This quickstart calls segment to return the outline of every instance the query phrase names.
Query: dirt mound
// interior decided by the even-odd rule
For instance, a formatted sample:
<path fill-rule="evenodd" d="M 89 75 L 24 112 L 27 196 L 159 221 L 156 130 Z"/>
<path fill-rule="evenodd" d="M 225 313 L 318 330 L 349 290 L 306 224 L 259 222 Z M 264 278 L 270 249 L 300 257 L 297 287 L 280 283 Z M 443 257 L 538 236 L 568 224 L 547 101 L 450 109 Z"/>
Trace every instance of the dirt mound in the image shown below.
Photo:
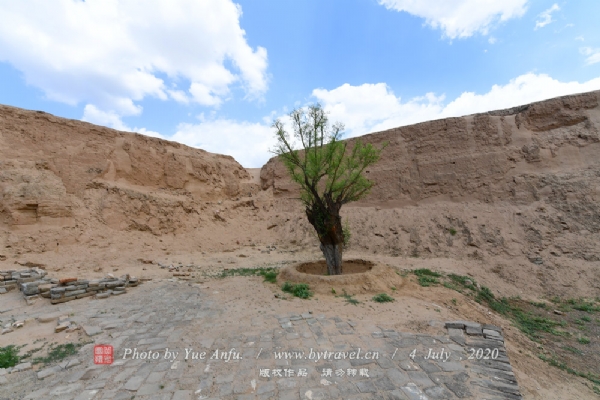
<path fill-rule="evenodd" d="M 286 282 L 297 283 L 307 283 L 312 291 L 319 294 L 340 295 L 344 293 L 349 295 L 364 294 L 392 293 L 393 291 L 400 290 L 404 282 L 395 269 L 389 266 L 359 259 L 343 261 L 342 275 L 327 275 L 327 267 L 325 261 L 316 261 L 287 266 L 278 275 L 278 282 L 282 284 Z"/>
<path fill-rule="evenodd" d="M 349 260 L 343 262 L 342 269 L 342 275 L 362 273 L 372 270 L 374 264 L 371 262 L 363 260 Z M 323 276 L 324 275 L 328 275 L 327 265 L 324 259 L 316 262 L 304 263 L 300 265 L 295 269 L 299 272 L 306 274 Z"/>

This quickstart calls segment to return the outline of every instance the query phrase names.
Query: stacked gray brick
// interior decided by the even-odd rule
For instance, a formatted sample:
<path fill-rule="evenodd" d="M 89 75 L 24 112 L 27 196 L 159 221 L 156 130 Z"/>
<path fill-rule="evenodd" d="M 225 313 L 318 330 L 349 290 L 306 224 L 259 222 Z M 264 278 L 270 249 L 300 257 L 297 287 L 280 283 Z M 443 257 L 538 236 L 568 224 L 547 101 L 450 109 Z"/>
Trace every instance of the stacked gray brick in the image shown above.
<path fill-rule="evenodd" d="M 17 280 L 13 279 L 13 274 L 17 271 L 13 270 L 8 270 L 10 271 L 0 271 L 0 294 L 4 294 L 12 290 L 17 288 L 18 286 Z"/>
<path fill-rule="evenodd" d="M 125 288 L 137 286 L 139 283 L 138 279 L 127 275 L 117 278 L 108 277 L 101 279 L 92 280 L 80 279 L 62 284 L 56 279 L 51 279 L 46 276 L 46 271 L 39 269 L 29 269 L 18 271 L 14 270 L 4 271 L 0 271 L 0 294 L 4 294 L 13 289 L 18 287 L 28 301 L 40 296 L 45 298 L 49 298 L 52 304 L 62 303 L 73 300 L 95 295 L 98 298 L 105 298 L 111 295 L 119 295 L 125 292 Z"/>
<path fill-rule="evenodd" d="M 480 387 L 482 392 L 494 396 L 493 398 L 513 400 L 522 399 L 516 378 L 513 372 L 504 344 L 504 338 L 502 334 L 502 328 L 492 325 L 466 321 L 450 321 L 445 324 L 451 339 L 457 343 L 468 348 L 475 348 L 498 349 L 498 356 L 490 359 L 475 359 L 471 368 L 481 379 L 474 379 L 470 381 L 471 385 Z"/>

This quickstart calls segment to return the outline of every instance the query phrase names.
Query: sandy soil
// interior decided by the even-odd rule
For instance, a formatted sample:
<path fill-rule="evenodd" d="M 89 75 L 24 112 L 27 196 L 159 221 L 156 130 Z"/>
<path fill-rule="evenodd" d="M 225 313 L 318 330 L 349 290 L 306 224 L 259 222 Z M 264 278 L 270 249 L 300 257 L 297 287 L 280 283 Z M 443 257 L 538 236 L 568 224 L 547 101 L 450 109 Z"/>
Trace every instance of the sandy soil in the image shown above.
<path fill-rule="evenodd" d="M 176 272 L 189 272 L 189 276 L 175 278 L 195 283 L 227 311 L 228 320 L 241 324 L 250 324 L 253 316 L 263 312 L 278 313 L 309 311 L 359 320 L 407 332 L 443 334 L 443 320 L 469 320 L 501 326 L 504 330 L 508 354 L 525 398 L 559 400 L 593 398 L 594 394 L 588 387 L 588 382 L 552 367 L 538 358 L 537 344 L 533 343 L 501 316 L 457 292 L 443 287 L 421 287 L 412 274 L 406 275 L 399 289 L 386 291 L 396 299 L 394 303 L 379 304 L 371 301 L 372 294 L 354 293 L 351 285 L 347 290 L 360 304 L 351 306 L 343 297 L 328 293 L 319 293 L 309 300 L 301 300 L 284 294 L 277 285 L 264 282 L 261 277 L 243 276 L 216 278 L 219 273 L 226 269 L 261 267 L 281 267 L 291 264 L 318 260 L 321 256 L 319 251 L 295 251 L 289 248 L 278 248 L 267 254 L 255 246 L 239 246 L 230 251 L 207 254 L 200 252 L 188 253 L 176 251 L 171 254 L 154 250 L 138 253 L 131 247 L 129 252 L 108 252 L 107 266 L 92 269 L 81 265 L 80 259 L 94 259 L 105 252 L 100 249 L 90 249 L 85 257 L 82 246 L 66 246 L 59 251 L 27 256 L 27 260 L 34 262 L 44 261 L 50 276 L 101 277 L 108 273 L 134 275 L 151 283 L 172 278 Z M 478 260 L 424 259 L 378 256 L 366 256 L 361 252 L 347 251 L 346 258 L 360 258 L 388 266 L 402 274 L 408 270 L 422 268 L 468 275 L 480 282 L 487 282 L 498 293 L 509 295 L 519 294 L 524 298 L 536 299 L 535 293 L 521 293 L 507 282 L 489 275 Z M 0 346 L 28 344 L 22 351 L 33 349 L 40 340 L 59 343 L 76 341 L 83 333 L 53 333 L 53 324 L 42 324 L 31 320 L 20 330 L 18 336 L 0 336 Z M 181 262 L 185 265 L 192 265 L 172 272 L 159 266 L 158 262 L 168 264 Z M 32 314 L 45 303 L 39 301 L 30 308 Z M 24 300 L 18 296 L 11 296 L 13 302 L 22 304 Z M 143 285 L 131 290 L 145 290 Z M 8 266 L 4 262 L 0 268 Z M 90 301 L 82 298 L 80 302 Z M 252 305 L 249 313 L 248 304 Z"/>

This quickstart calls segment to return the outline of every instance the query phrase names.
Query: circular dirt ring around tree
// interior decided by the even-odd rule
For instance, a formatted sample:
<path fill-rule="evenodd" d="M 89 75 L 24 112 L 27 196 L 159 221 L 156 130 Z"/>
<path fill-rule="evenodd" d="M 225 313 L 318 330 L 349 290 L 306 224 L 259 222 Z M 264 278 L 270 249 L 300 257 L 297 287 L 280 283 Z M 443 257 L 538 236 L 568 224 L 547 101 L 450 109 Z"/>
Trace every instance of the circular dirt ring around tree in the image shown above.
<path fill-rule="evenodd" d="M 403 279 L 397 274 L 395 269 L 387 265 L 383 265 L 360 259 L 343 261 L 341 275 L 327 275 L 327 266 L 325 260 L 295 264 L 284 267 L 278 275 L 277 280 L 280 285 L 286 282 L 295 283 L 307 283 L 311 291 L 318 294 L 336 294 L 341 295 L 345 292 L 350 295 L 365 294 L 393 293 L 393 288 L 399 290 L 403 284 Z"/>

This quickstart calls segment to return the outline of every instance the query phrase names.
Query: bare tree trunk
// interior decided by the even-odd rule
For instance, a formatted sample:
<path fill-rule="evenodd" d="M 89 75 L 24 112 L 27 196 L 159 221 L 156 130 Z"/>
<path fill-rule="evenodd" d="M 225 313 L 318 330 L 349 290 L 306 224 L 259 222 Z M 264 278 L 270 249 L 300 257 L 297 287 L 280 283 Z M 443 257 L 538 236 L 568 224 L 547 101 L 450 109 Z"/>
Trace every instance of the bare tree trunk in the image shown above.
<path fill-rule="evenodd" d="M 342 272 L 342 244 L 321 244 L 320 247 L 325 257 L 327 264 L 329 275 L 340 275 Z"/>
<path fill-rule="evenodd" d="M 344 238 L 343 237 L 343 231 L 339 212 L 341 205 L 333 201 L 330 193 L 324 194 L 325 206 L 315 203 L 311 207 L 307 207 L 306 212 L 309 221 L 313 226 L 317 232 L 320 242 L 320 247 L 326 259 L 328 271 L 330 275 L 340 275 L 342 272 L 342 255 Z"/>

